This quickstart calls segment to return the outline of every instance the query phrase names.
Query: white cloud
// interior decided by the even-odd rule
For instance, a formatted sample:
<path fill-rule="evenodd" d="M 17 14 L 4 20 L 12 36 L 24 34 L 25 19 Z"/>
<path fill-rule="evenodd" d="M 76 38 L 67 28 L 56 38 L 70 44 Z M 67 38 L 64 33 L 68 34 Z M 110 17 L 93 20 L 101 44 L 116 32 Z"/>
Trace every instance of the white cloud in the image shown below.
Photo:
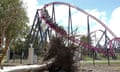
<path fill-rule="evenodd" d="M 74 29 L 77 27 L 78 27 L 80 32 L 78 33 L 86 34 L 87 32 L 87 25 L 86 27 L 87 23 L 87 15 L 86 15 L 83 13 L 75 9 L 71 8 L 72 18 L 72 23 L 75 28 Z M 58 24 L 64 26 L 65 28 L 68 24 L 68 20 L 69 8 L 70 7 L 61 5 L 59 6 L 55 6 L 55 12 L 56 20 Z M 106 22 L 106 13 L 103 11 L 101 12 L 96 9 L 90 10 L 87 9 L 86 11 L 99 19 L 100 19 L 105 22 Z M 90 29 L 92 30 L 101 29 L 105 29 L 102 27 L 103 26 L 99 24 L 94 20 L 90 18 L 90 24 L 92 28 Z M 52 13 L 52 7 L 51 6 L 46 9 L 48 9 L 50 16 Z"/>
<path fill-rule="evenodd" d="M 104 23 L 108 25 L 109 22 L 109 28 L 116 34 L 118 35 L 116 36 L 120 36 L 119 28 L 120 20 L 119 21 L 120 17 L 120 13 L 119 15 L 120 11 L 120 7 L 116 8 L 112 13 L 111 19 L 110 19 L 108 23 L 107 21 L 106 12 L 104 11 L 100 11 L 97 9 L 89 10 L 91 9 L 86 9 L 85 11 L 96 17 L 102 21 Z M 78 27 L 82 29 L 79 29 L 82 31 L 80 32 L 85 34 L 85 31 L 87 31 L 83 29 L 86 29 L 87 21 L 86 23 L 87 19 L 87 16 L 84 14 L 80 12 L 75 9 L 71 9 L 72 11 L 72 19 L 73 25 L 74 27 Z M 66 26 L 67 26 L 68 22 L 68 6 L 66 7 L 62 5 L 60 6 L 55 6 L 58 8 L 55 8 L 56 16 L 57 18 L 56 19 L 59 24 L 59 25 Z M 28 0 L 23 0 L 24 3 L 27 4 L 27 12 L 29 19 L 30 23 L 28 24 L 32 25 L 35 13 L 37 8 L 41 8 L 41 6 L 38 6 L 38 1 L 36 0 L 30 0 L 32 1 Z M 90 18 L 90 22 L 92 29 L 91 27 L 91 31 L 92 31 L 99 29 L 103 29 L 104 31 L 104 27 L 94 20 Z M 51 7 L 48 9 L 51 16 L 52 12 L 51 14 L 52 10 L 51 12 L 52 8 L 52 7 Z"/>
<path fill-rule="evenodd" d="M 109 22 L 110 26 L 109 24 L 109 28 L 119 37 L 120 37 L 120 7 L 119 7 L 115 9 L 114 10 L 112 13 L 111 18 Z"/>
<path fill-rule="evenodd" d="M 85 11 L 99 19 L 103 22 L 106 23 L 106 12 L 104 11 L 99 11 L 98 9 L 88 10 L 88 9 Z"/>
<path fill-rule="evenodd" d="M 42 6 L 38 6 L 38 1 L 36 0 L 22 0 L 25 5 L 26 7 L 27 5 L 27 15 L 29 18 L 29 25 L 32 25 L 33 21 L 37 8 L 40 8 Z"/>
<path fill-rule="evenodd" d="M 85 11 L 99 19 L 100 20 L 104 23 L 107 24 L 106 21 L 106 12 L 104 11 L 99 11 L 98 9 L 88 10 L 88 9 Z M 90 18 L 91 31 L 97 30 L 100 29 L 104 30 L 104 28 L 101 24 L 94 20 L 95 19 Z"/>

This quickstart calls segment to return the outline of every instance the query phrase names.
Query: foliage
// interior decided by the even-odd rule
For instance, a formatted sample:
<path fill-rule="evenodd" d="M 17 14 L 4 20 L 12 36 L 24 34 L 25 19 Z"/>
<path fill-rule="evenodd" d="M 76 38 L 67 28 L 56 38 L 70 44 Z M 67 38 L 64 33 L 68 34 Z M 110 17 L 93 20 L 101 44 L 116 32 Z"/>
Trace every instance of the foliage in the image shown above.
<path fill-rule="evenodd" d="M 28 28 L 27 24 L 28 20 L 28 17 L 26 15 L 25 7 L 22 2 L 21 0 L 0 0 L 0 45 L 2 45 L 3 39 L 6 38 L 5 45 L 5 47 L 3 51 L 3 55 L 0 59 L 0 63 L 1 61 L 1 60 L 4 56 L 5 55 L 8 48 L 11 42 L 12 41 L 16 40 L 18 38 L 22 39 L 24 36 L 25 38 L 25 36 L 27 32 L 26 32 Z"/>
<path fill-rule="evenodd" d="M 25 35 L 25 32 L 27 28 L 28 27 L 26 23 L 28 22 L 28 19 L 26 15 L 25 8 L 23 7 L 23 3 L 19 0 L 0 0 L 0 10 L 1 8 L 0 12 L 0 16 L 1 14 L 0 19 L 0 36 L 1 38 L 4 33 L 4 38 L 5 36 L 7 40 L 9 38 L 11 40 L 15 38 L 20 36 Z"/>
<path fill-rule="evenodd" d="M 83 60 L 84 56 L 87 56 L 91 54 L 92 53 L 91 50 L 89 50 L 86 48 L 81 47 L 81 51 L 82 49 L 81 54 L 82 54 L 82 58 Z M 83 35 L 80 39 L 81 41 L 87 43 L 87 44 L 92 44 L 91 38 L 86 37 L 88 36 Z M 89 42 L 90 43 L 88 43 L 88 42 Z"/>
<path fill-rule="evenodd" d="M 90 44 L 92 44 L 91 38 L 88 38 L 88 37 L 84 35 L 80 37 L 80 40 L 86 43 L 88 43 L 89 40 Z"/>

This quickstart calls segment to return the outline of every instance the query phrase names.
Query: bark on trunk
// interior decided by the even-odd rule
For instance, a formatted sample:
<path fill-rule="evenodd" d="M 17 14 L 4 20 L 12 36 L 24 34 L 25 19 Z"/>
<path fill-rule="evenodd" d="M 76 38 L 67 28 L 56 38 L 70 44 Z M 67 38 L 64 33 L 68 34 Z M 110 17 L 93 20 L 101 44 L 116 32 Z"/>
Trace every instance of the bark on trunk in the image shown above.
<path fill-rule="evenodd" d="M 2 52 L 2 55 L 0 57 L 0 66 L 1 64 L 3 59 L 6 54 L 7 51 L 9 47 L 9 41 L 10 43 L 9 39 L 6 39 L 5 47 Z"/>

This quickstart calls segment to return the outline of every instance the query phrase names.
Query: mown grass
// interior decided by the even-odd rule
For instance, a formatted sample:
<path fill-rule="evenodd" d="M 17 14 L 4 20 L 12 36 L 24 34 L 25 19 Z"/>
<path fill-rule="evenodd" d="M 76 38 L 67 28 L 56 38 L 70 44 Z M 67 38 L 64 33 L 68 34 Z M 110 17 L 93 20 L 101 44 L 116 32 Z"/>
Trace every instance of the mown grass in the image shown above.
<path fill-rule="evenodd" d="M 95 64 L 108 64 L 108 61 L 105 61 L 101 60 L 99 61 L 95 61 Z M 82 64 L 93 64 L 93 61 L 85 61 L 83 62 L 79 62 Z M 110 64 L 120 64 L 120 62 L 116 61 L 110 61 Z"/>

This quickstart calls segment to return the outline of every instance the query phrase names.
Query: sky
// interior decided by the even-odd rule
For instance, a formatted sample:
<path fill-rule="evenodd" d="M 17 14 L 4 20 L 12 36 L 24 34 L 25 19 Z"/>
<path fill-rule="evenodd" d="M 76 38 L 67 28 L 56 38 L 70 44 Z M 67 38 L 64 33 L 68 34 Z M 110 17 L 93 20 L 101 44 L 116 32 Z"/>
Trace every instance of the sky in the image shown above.
<path fill-rule="evenodd" d="M 118 37 L 120 37 L 120 27 L 119 29 L 120 25 L 120 13 L 119 15 L 120 11 L 120 0 L 24 0 L 22 1 L 26 4 L 27 8 L 27 14 L 29 18 L 30 22 L 29 24 L 32 24 L 36 10 L 36 9 L 40 9 L 44 4 L 48 4 L 47 3 L 56 1 L 61 2 L 65 2 L 78 7 L 81 9 L 82 9 L 92 15 L 96 17 L 106 24 L 117 36 Z M 79 12 L 75 10 L 72 10 L 76 12 L 77 13 L 72 15 L 73 17 L 73 21 L 79 22 L 78 21 L 80 20 L 76 20 L 76 18 L 79 19 L 81 18 L 81 25 L 79 25 L 76 23 L 75 22 L 74 26 L 80 26 L 86 22 L 87 21 L 83 18 L 86 18 L 85 15 L 84 15 Z M 61 23 L 66 23 L 63 21 L 67 20 L 65 18 L 65 14 L 67 13 L 63 14 L 63 15 L 64 16 L 60 15 L 57 16 L 60 21 L 60 17 L 62 21 Z M 56 9 L 56 12 L 57 10 L 59 15 L 59 11 L 63 11 L 66 12 L 66 8 L 61 6 L 61 7 Z M 97 24 L 97 25 L 93 23 L 92 23 L 93 28 L 97 28 L 96 29 L 100 28 L 100 25 Z M 82 15 L 82 19 L 81 17 Z"/>

